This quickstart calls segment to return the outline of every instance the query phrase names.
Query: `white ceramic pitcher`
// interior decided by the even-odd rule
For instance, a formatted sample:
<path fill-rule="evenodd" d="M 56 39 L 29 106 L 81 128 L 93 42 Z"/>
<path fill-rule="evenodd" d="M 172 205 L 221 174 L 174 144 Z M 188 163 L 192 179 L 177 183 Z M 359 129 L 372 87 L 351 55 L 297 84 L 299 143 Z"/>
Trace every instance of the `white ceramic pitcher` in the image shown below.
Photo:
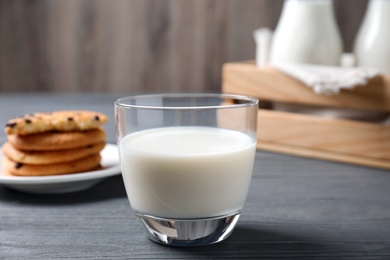
<path fill-rule="evenodd" d="M 390 74 L 390 0 L 370 0 L 366 13 L 356 38 L 354 47 L 354 51 L 357 65 L 359 66 L 375 68 L 384 73 Z"/>
<path fill-rule="evenodd" d="M 324 65 L 331 65 L 335 66 L 339 65 L 342 52 L 342 41 L 334 15 L 332 0 L 285 0 L 281 15 L 278 24 L 274 33 L 266 29 L 262 29 L 255 31 L 254 35 L 258 46 L 257 51 L 257 55 L 261 60 L 258 59 L 258 64 L 262 65 L 270 63 L 272 64 L 283 63 L 302 63 Z"/>

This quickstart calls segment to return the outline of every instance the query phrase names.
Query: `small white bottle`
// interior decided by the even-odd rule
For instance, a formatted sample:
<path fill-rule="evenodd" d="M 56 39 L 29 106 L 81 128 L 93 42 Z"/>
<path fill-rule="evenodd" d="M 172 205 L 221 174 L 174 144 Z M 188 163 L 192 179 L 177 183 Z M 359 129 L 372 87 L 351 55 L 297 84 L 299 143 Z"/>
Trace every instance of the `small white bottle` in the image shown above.
<path fill-rule="evenodd" d="M 390 0 L 370 0 L 362 23 L 356 38 L 354 46 L 354 51 L 356 59 L 356 65 L 364 67 L 369 67 L 377 69 L 381 72 L 390 74 Z"/>
<path fill-rule="evenodd" d="M 277 63 L 302 63 L 339 66 L 340 62 L 340 58 L 342 53 L 342 42 L 339 30 L 335 19 L 332 0 L 285 0 L 282 12 L 276 29 L 273 36 L 270 53 L 270 62 L 274 64 Z"/>

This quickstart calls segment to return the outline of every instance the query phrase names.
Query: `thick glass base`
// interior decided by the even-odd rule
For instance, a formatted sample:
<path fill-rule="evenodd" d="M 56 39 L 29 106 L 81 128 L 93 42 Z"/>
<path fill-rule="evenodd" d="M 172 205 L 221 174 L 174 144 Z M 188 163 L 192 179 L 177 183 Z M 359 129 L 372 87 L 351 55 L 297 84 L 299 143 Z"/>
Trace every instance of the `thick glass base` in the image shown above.
<path fill-rule="evenodd" d="M 167 245 L 178 246 L 196 246 L 213 244 L 224 240 L 231 234 L 240 216 L 241 211 L 234 214 L 212 218 L 196 219 L 171 219 L 159 218 L 139 213 L 135 214 L 143 224 L 147 232 L 148 238 L 155 242 Z"/>

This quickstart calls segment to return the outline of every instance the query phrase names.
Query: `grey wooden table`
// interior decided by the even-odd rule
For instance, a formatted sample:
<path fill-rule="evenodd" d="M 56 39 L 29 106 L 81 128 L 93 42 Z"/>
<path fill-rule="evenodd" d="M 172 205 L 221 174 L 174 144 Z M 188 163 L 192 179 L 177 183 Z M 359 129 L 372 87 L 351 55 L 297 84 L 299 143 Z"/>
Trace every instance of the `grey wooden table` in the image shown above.
<path fill-rule="evenodd" d="M 126 196 L 121 176 L 111 177 L 90 189 L 75 193 L 52 195 L 36 195 L 19 192 L 0 186 L 0 259 L 204 259 L 390 259 L 390 171 L 367 168 L 262 152 L 257 152 L 254 173 L 246 205 L 237 227 L 228 240 L 215 245 L 193 248 L 177 248 L 158 245 L 145 238 L 142 228 L 135 219 Z M 119 96 L 109 95 L 83 95 L 0 95 L 0 121 L 3 125 L 10 117 L 32 112 L 59 109 L 89 109 L 104 112 L 112 118 L 106 127 L 109 142 L 115 143 L 115 133 L 113 117 L 113 101 Z M 1 130 L 0 137 L 1 144 L 5 141 L 5 135 Z"/>

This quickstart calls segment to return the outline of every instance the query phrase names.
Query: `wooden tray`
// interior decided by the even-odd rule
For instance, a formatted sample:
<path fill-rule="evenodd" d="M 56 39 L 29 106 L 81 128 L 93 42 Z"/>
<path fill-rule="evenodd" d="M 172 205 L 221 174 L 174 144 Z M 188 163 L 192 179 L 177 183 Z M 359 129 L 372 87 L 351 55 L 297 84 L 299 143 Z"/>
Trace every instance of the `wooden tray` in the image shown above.
<path fill-rule="evenodd" d="M 390 125 L 386 125 L 381 122 L 368 122 L 357 120 L 334 118 L 326 118 L 316 115 L 310 115 L 286 111 L 277 111 L 270 109 L 259 109 L 258 116 L 258 148 L 265 150 L 315 158 L 375 167 L 390 169 Z M 390 110 L 390 75 L 373 78 L 366 86 L 359 87 L 352 91 L 343 91 L 337 95 L 330 96 L 314 94 L 313 90 L 296 80 L 274 69 L 260 69 L 252 62 L 226 63 L 223 68 L 223 79 L 222 92 L 255 96 L 263 103 L 282 102 L 291 104 L 308 105 L 331 109 L 338 108 L 365 112 L 387 114 Z"/>

